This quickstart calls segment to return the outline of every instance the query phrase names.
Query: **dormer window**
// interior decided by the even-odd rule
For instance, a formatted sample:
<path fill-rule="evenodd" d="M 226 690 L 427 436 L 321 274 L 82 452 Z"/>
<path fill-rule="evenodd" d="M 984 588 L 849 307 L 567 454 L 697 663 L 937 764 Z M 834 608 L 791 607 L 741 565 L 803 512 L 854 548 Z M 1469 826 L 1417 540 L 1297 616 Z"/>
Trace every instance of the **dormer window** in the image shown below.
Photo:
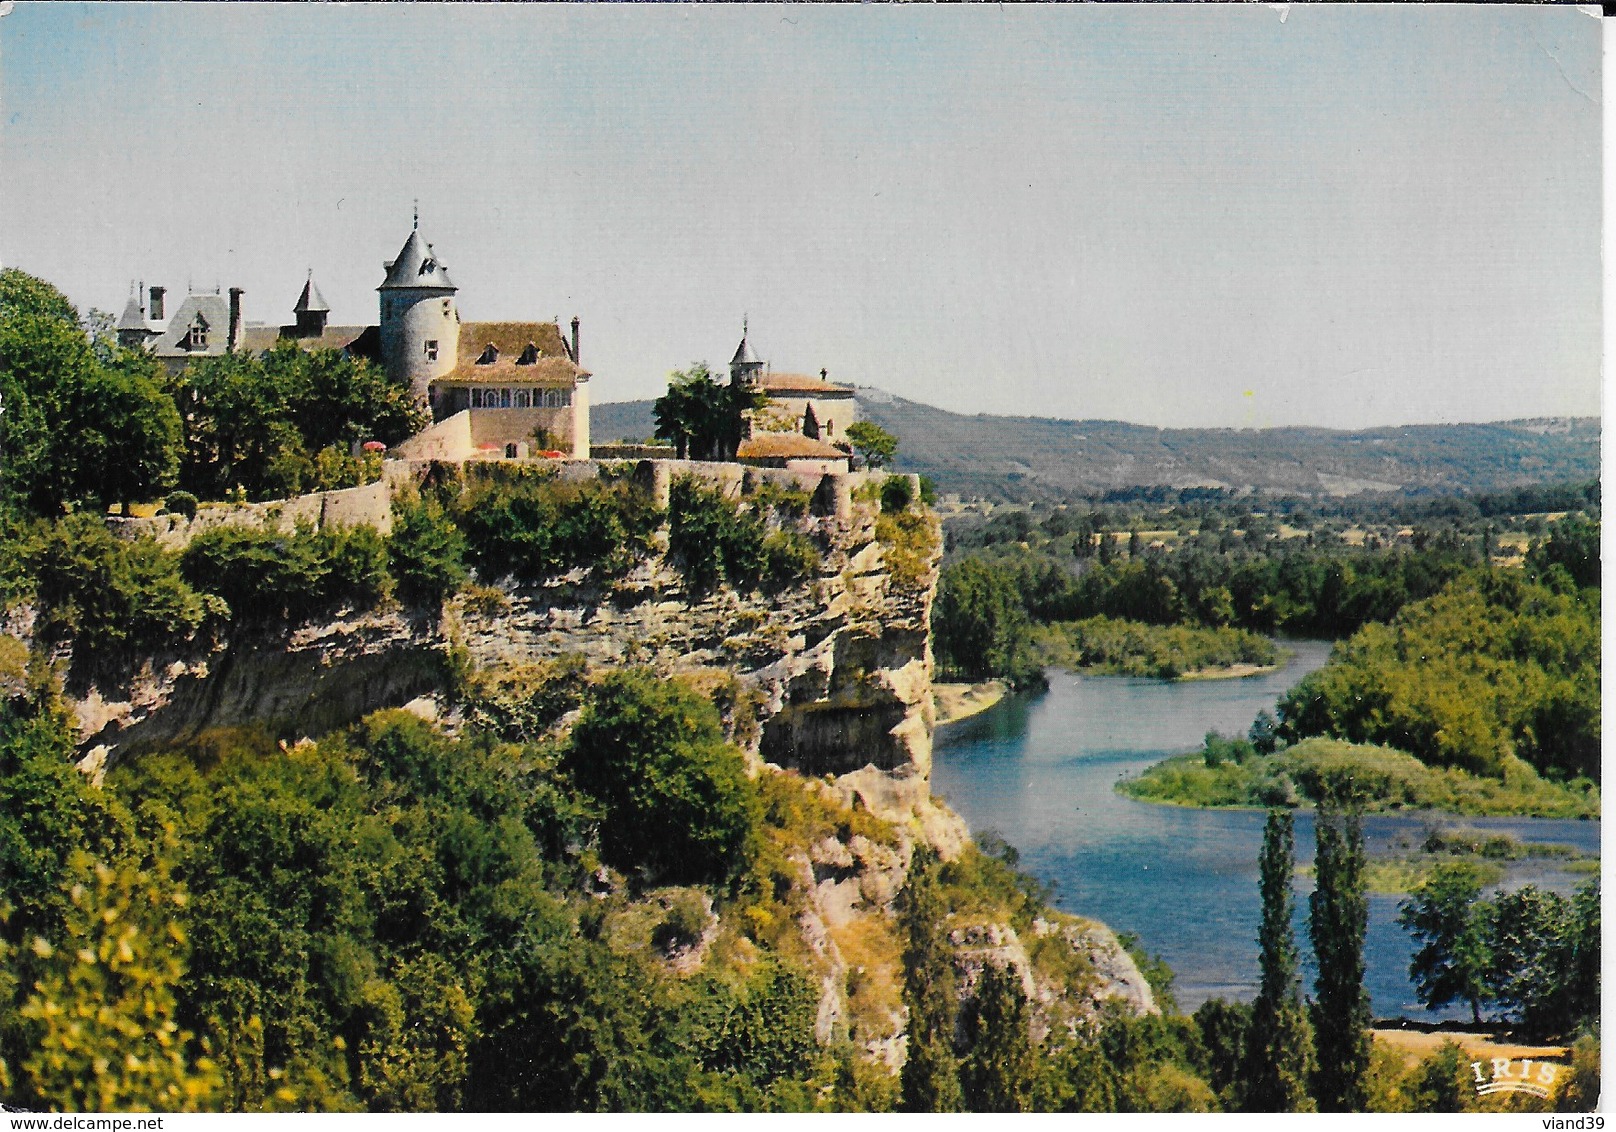
<path fill-rule="evenodd" d="M 476 364 L 481 365 L 491 365 L 496 363 L 499 355 L 498 349 L 491 343 L 486 345 L 484 349 L 477 359 Z"/>
<path fill-rule="evenodd" d="M 428 257 L 423 260 L 418 272 L 419 275 L 425 275 L 429 274 L 437 268 L 437 261 L 432 257 Z"/>
<path fill-rule="evenodd" d="M 523 350 L 517 361 L 517 365 L 531 365 L 535 364 L 539 356 L 538 347 L 530 341 Z"/>
<path fill-rule="evenodd" d="M 209 325 L 204 317 L 198 312 L 188 330 L 186 348 L 192 351 L 200 351 L 207 349 Z"/>

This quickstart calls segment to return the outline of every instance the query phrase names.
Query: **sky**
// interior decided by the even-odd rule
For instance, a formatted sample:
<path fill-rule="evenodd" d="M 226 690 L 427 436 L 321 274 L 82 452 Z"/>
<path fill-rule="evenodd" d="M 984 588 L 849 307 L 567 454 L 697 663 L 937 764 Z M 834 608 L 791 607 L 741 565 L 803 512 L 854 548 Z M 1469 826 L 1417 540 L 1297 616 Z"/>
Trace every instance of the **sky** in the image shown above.
<path fill-rule="evenodd" d="M 383 262 L 398 253 L 418 199 L 422 229 L 456 280 L 464 320 L 578 318 L 595 402 L 653 397 L 690 362 L 728 363 L 747 318 L 754 350 L 780 372 L 818 372 L 959 412 L 1116 419 L 1166 427 L 1368 426 L 1597 414 L 1600 409 L 1600 25 L 1581 10 L 1554 6 L 1139 5 L 911 6 L 21 4 L 0 19 L 0 262 L 50 279 L 82 307 L 121 311 L 133 280 L 183 289 L 243 286 L 249 320 L 284 323 L 310 269 L 340 323 L 374 323 Z"/>

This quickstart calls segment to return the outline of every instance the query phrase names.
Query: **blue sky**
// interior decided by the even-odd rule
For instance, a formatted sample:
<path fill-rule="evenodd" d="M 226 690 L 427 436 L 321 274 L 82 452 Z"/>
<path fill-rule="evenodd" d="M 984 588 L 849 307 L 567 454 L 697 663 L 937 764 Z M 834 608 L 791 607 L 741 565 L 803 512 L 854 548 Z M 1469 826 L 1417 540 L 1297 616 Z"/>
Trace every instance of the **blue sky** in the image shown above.
<path fill-rule="evenodd" d="M 120 310 L 132 278 L 171 287 L 244 286 L 249 319 L 284 322 L 310 266 L 339 321 L 374 322 L 381 266 L 402 244 L 418 197 L 424 230 L 454 274 L 465 319 L 580 317 L 596 401 L 655 396 L 670 370 L 700 359 L 726 363 L 748 314 L 757 351 L 779 370 L 817 371 L 958 411 L 1124 419 L 1163 426 L 1370 425 L 1599 412 L 1600 27 L 1596 18 L 1561 6 L 1271 7 L 1250 5 L 1014 7 L 754 6 L 80 5 L 20 3 L 0 25 L 0 259 L 53 280 L 81 305 Z"/>

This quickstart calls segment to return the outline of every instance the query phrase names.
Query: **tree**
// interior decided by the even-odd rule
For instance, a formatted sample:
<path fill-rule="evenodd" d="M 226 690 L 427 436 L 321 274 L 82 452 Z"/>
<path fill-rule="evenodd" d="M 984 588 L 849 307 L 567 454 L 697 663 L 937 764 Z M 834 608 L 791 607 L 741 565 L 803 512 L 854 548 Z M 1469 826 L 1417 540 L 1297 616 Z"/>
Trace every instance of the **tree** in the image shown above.
<path fill-rule="evenodd" d="M 973 680 L 1006 677 L 1016 684 L 1036 680 L 1039 670 L 1027 650 L 1028 617 L 1013 579 L 1001 568 L 970 557 L 946 569 L 942 574 L 932 618 L 935 646 L 939 664 Z"/>
<path fill-rule="evenodd" d="M 845 434 L 864 463 L 871 468 L 879 468 L 891 463 L 896 457 L 899 441 L 896 436 L 872 422 L 858 421 L 846 427 Z"/>
<path fill-rule="evenodd" d="M 5 411 L 0 418 L 0 482 L 7 493 L 41 514 L 56 514 L 65 502 L 87 499 L 121 503 L 158 494 L 172 486 L 177 468 L 180 435 L 178 414 L 160 386 L 154 363 L 142 356 L 118 350 L 104 360 L 92 348 L 71 304 L 46 282 L 12 269 L 0 273 L 0 388 Z"/>
<path fill-rule="evenodd" d="M 974 998 L 964 1013 L 961 1027 L 967 1053 L 958 1073 L 967 1111 L 1004 1113 L 1028 1111 L 1033 1085 L 1033 1052 L 1029 1006 L 1018 972 L 1011 967 L 988 964 L 984 969 Z"/>
<path fill-rule="evenodd" d="M 66 936 L 55 942 L 37 936 L 30 946 L 45 968 L 20 1013 L 38 1028 L 35 1048 L 22 1066 L 30 1102 L 54 1109 L 81 1111 L 204 1111 L 210 1108 L 223 1082 L 212 1059 L 193 1050 L 193 1034 L 179 1028 L 175 991 L 185 971 L 185 934 L 177 918 L 186 893 L 169 878 L 165 864 L 144 871 L 129 863 L 115 867 L 80 856 L 77 866 L 83 877 L 72 888 Z"/>
<path fill-rule="evenodd" d="M 1567 1034 L 1581 1022 L 1598 1016 L 1599 888 L 1597 879 L 1579 889 L 1571 900 L 1531 885 L 1497 896 L 1492 910 L 1490 946 L 1493 957 L 1487 978 L 1490 995 L 1502 1009 L 1514 1014 L 1529 1032 L 1546 1036 Z"/>
<path fill-rule="evenodd" d="M 399 496 L 393 502 L 394 524 L 388 539 L 389 568 L 398 585 L 400 594 L 405 600 L 436 605 L 466 583 L 468 574 L 464 561 L 466 549 L 465 538 L 435 497 Z"/>
<path fill-rule="evenodd" d="M 1316 811 L 1316 888 L 1310 900 L 1309 929 L 1318 969 L 1315 985 L 1314 1029 L 1317 1041 L 1318 1065 L 1314 1075 L 1314 1094 L 1322 1111 L 1362 1111 L 1365 1099 L 1364 1081 L 1370 1057 L 1370 1003 L 1364 985 L 1364 944 L 1368 914 L 1360 811 L 1355 804 L 1344 804 L 1326 792 Z"/>
<path fill-rule="evenodd" d="M 1206 1052 L 1207 1082 L 1219 1096 L 1225 1111 L 1238 1111 L 1242 1107 L 1244 1083 L 1242 1072 L 1246 1058 L 1247 1041 L 1251 1028 L 1252 1008 L 1239 1003 L 1229 1003 L 1217 997 L 1206 1001 L 1195 1011 L 1193 1017 L 1200 1031 L 1201 1042 Z"/>
<path fill-rule="evenodd" d="M 900 904 L 900 930 L 903 941 L 903 1000 L 908 1012 L 907 1057 L 900 1076 L 903 1107 L 908 1112 L 961 1112 L 965 1106 L 953 1044 L 957 1001 L 952 955 L 942 923 L 946 914 L 939 887 L 937 858 L 929 846 L 917 845 Z"/>
<path fill-rule="evenodd" d="M 657 437 L 674 443 L 677 457 L 704 460 L 734 460 L 740 443 L 747 433 L 749 416 L 771 404 L 767 394 L 749 384 L 718 384 L 705 361 L 670 375 L 668 392 L 653 404 Z"/>
<path fill-rule="evenodd" d="M 1259 937 L 1261 975 L 1258 995 L 1254 1000 L 1245 1051 L 1244 1110 L 1256 1112 L 1294 1112 L 1314 1110 L 1307 1087 L 1314 1068 L 1313 1039 L 1300 995 L 1297 949 L 1293 933 L 1291 880 L 1294 866 L 1294 823 L 1290 811 L 1277 808 L 1269 811 L 1260 858 L 1262 909 Z"/>
<path fill-rule="evenodd" d="M 1444 863 L 1401 904 L 1398 922 L 1421 943 L 1411 959 L 1409 972 L 1420 1000 L 1432 1011 L 1458 999 L 1471 1005 L 1474 1023 L 1481 1023 L 1481 1003 L 1491 956 L 1488 944 L 1487 906 L 1478 902 L 1482 887 L 1476 868 L 1468 862 Z"/>
<path fill-rule="evenodd" d="M 1554 566 L 1561 566 L 1576 585 L 1582 587 L 1599 586 L 1601 566 L 1599 543 L 1600 532 L 1599 523 L 1581 514 L 1570 514 L 1554 525 L 1548 539 L 1531 547 L 1526 557 L 1528 575 L 1535 578 L 1546 578 Z"/>
<path fill-rule="evenodd" d="M 613 672 L 600 683 L 574 729 L 564 763 L 578 785 L 600 802 L 604 812 L 600 827 L 602 856 L 619 869 L 641 869 L 665 883 L 722 883 L 742 872 L 753 850 L 760 805 L 756 786 L 747 778 L 739 752 L 724 740 L 718 713 L 711 702 L 680 682 L 663 680 L 646 670 Z"/>

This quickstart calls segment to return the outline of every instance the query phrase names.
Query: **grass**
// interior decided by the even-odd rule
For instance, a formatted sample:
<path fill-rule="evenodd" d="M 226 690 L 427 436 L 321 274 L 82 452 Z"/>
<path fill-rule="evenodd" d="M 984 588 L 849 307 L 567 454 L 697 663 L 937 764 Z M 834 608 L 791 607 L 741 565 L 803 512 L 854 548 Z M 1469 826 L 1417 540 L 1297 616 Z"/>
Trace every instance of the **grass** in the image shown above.
<path fill-rule="evenodd" d="M 1195 807 L 1255 807 L 1305 804 L 1317 801 L 1322 787 L 1331 782 L 1348 781 L 1363 795 L 1367 810 L 1429 809 L 1469 815 L 1513 815 L 1562 818 L 1597 818 L 1600 813 L 1599 787 L 1583 779 L 1564 784 L 1545 780 L 1520 759 L 1507 758 L 1502 778 L 1474 775 L 1458 769 L 1429 767 L 1406 753 L 1385 747 L 1314 737 L 1274 754 L 1208 767 L 1200 754 L 1179 756 L 1154 765 L 1137 778 L 1121 782 L 1117 789 L 1138 800 Z"/>

